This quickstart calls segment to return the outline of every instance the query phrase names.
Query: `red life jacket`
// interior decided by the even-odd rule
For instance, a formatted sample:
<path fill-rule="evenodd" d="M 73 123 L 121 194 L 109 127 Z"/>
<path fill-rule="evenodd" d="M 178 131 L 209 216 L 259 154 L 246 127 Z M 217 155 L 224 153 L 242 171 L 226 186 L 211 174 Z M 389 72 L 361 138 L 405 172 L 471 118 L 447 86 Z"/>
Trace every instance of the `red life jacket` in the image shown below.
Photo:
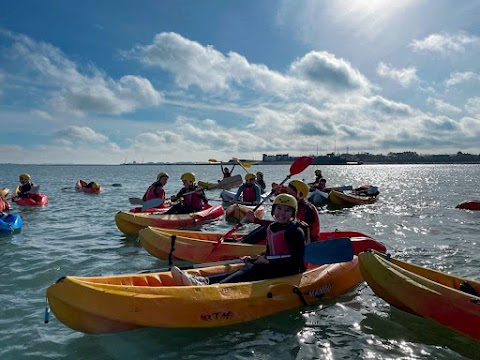
<path fill-rule="evenodd" d="M 201 209 L 203 205 L 203 201 L 202 196 L 195 192 L 192 193 L 184 196 L 184 198 L 183 202 L 184 206 L 189 206 L 193 208 L 194 209 Z M 197 187 L 195 186 L 191 186 L 186 192 L 194 191 Z"/>
<path fill-rule="evenodd" d="M 158 182 L 156 182 L 151 185 L 150 185 L 145 194 L 143 198 L 144 202 L 155 198 L 160 198 L 164 200 L 165 200 L 165 192 L 162 185 Z"/>
<path fill-rule="evenodd" d="M 298 210 L 296 215 L 296 219 L 303 222 L 306 222 L 310 229 L 310 233 L 308 238 L 312 241 L 316 241 L 319 235 L 320 231 L 320 220 L 316 208 L 312 204 L 306 203 L 303 199 L 298 202 Z M 311 217 L 315 218 L 313 223 L 307 223 L 307 216 L 307 215 L 310 212 Z"/>
<path fill-rule="evenodd" d="M 9 204 L 8 200 L 4 199 L 1 197 L 0 198 L 0 212 L 5 211 L 11 210 L 10 209 L 10 202 Z"/>
<path fill-rule="evenodd" d="M 287 242 L 285 237 L 285 233 L 288 228 L 276 232 L 272 232 L 269 225 L 267 229 L 267 240 L 269 247 L 270 255 L 274 256 L 279 255 L 288 255 L 290 254 Z"/>
<path fill-rule="evenodd" d="M 245 186 L 244 184 L 243 191 L 243 201 L 246 202 L 255 202 L 257 201 L 257 197 L 255 189 L 255 186 Z"/>

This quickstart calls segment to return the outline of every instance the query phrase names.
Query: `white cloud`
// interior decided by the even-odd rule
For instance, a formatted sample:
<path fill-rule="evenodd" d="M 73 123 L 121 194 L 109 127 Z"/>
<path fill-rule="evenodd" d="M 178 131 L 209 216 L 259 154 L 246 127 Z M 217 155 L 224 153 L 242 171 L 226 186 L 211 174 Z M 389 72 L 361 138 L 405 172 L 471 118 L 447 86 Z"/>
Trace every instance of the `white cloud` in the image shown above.
<path fill-rule="evenodd" d="M 416 74 L 416 67 L 411 67 L 398 69 L 394 68 L 389 64 L 388 64 L 382 62 L 377 65 L 377 72 L 380 76 L 394 80 L 400 83 L 402 87 L 406 87 L 410 86 L 413 82 L 418 82 L 419 80 Z"/>
<path fill-rule="evenodd" d="M 427 99 L 427 103 L 432 104 L 434 104 L 433 105 L 437 111 L 442 112 L 458 113 L 462 112 L 462 110 L 440 99 L 437 99 L 430 97 Z"/>
<path fill-rule="evenodd" d="M 467 100 L 465 106 L 466 111 L 467 111 L 471 114 L 479 118 L 480 118 L 480 97 L 472 97 Z"/>
<path fill-rule="evenodd" d="M 139 45 L 129 51 L 123 52 L 123 56 L 137 59 L 145 65 L 159 67 L 174 74 L 176 84 L 184 89 L 194 86 L 206 92 L 231 95 L 235 90 L 245 90 L 266 96 L 274 96 L 282 98 L 309 97 L 313 98 L 330 96 L 332 92 L 358 91 L 363 92 L 369 91 L 371 86 L 366 78 L 348 62 L 326 52 L 311 52 L 291 64 L 289 74 L 283 74 L 272 70 L 262 64 L 252 64 L 244 57 L 234 52 L 230 52 L 225 56 L 211 46 L 204 46 L 174 33 L 160 33 L 155 36 L 151 44 L 143 46 Z"/>
<path fill-rule="evenodd" d="M 108 77 L 92 65 L 84 71 L 80 70 L 79 66 L 67 58 L 58 48 L 43 42 L 38 42 L 26 36 L 9 33 L 10 37 L 14 42 L 9 52 L 11 60 L 24 63 L 28 66 L 23 69 L 24 75 L 30 78 L 29 87 L 38 86 L 51 97 L 50 102 L 56 106 L 58 111 L 70 111 L 80 113 L 93 111 L 98 112 L 117 114 L 133 111 L 140 108 L 159 105 L 163 97 L 161 93 L 154 89 L 149 80 L 138 76 L 130 75 L 123 76 L 117 81 Z"/>
<path fill-rule="evenodd" d="M 455 72 L 451 73 L 449 79 L 444 84 L 448 87 L 453 86 L 470 81 L 480 81 L 480 75 L 476 73 L 469 71 L 467 72 Z"/>
<path fill-rule="evenodd" d="M 370 91 L 370 83 L 365 77 L 348 62 L 343 59 L 338 59 L 332 54 L 323 51 L 321 52 L 310 52 L 290 65 L 290 73 L 294 76 L 307 81 L 315 85 L 325 87 L 329 89 L 341 92 L 354 90 L 364 92 Z"/>
<path fill-rule="evenodd" d="M 64 129 L 56 131 L 55 134 L 60 140 L 64 140 L 72 142 L 95 143 L 103 143 L 108 141 L 107 137 L 94 131 L 94 130 L 88 127 L 71 126 Z"/>
<path fill-rule="evenodd" d="M 414 51 L 437 52 L 444 55 L 454 53 L 461 53 L 465 52 L 467 46 L 476 46 L 480 45 L 480 37 L 468 34 L 464 32 L 459 32 L 455 34 L 441 33 L 432 34 L 421 40 L 414 40 L 409 45 Z"/>

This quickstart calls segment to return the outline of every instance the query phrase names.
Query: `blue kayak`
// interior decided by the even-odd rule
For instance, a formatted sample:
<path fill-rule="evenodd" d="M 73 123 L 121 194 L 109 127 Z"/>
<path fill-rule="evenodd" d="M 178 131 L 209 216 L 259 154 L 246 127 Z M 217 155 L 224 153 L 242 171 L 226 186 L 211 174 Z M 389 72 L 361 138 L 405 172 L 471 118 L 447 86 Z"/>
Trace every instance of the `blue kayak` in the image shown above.
<path fill-rule="evenodd" d="M 0 236 L 3 235 L 8 235 L 16 231 L 21 229 L 23 224 L 20 215 L 16 214 L 2 214 L 0 217 Z"/>

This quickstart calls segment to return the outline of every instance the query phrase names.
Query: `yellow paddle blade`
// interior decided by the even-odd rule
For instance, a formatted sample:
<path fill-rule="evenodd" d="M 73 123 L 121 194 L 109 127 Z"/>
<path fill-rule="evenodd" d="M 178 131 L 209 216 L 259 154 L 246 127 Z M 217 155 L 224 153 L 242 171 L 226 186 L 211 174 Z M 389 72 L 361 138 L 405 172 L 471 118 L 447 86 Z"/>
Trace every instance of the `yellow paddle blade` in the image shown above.
<path fill-rule="evenodd" d="M 221 162 L 221 161 L 214 159 L 210 159 L 207 161 L 214 163 L 216 163 Z"/>
<path fill-rule="evenodd" d="M 251 167 L 251 164 L 247 162 L 243 162 L 240 164 L 244 166 L 242 167 L 249 168 Z"/>

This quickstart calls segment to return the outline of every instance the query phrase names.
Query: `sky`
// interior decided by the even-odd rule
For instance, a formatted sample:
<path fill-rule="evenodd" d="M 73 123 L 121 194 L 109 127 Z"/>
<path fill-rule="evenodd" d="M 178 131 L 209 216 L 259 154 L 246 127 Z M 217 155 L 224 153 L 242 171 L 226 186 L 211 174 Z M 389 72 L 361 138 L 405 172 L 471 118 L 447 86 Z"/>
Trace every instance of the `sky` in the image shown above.
<path fill-rule="evenodd" d="M 212 158 L 225 161 L 233 157 L 261 160 L 263 154 L 324 155 L 331 152 L 385 154 L 392 152 L 414 151 L 420 154 L 480 153 L 480 2 L 476 0 L 324 0 L 259 0 L 91 1 L 26 0 L 1 2 L 0 12 L 0 151 L 3 155 L 1 162 L 25 164 L 118 164 L 126 162 L 205 162 Z"/>

